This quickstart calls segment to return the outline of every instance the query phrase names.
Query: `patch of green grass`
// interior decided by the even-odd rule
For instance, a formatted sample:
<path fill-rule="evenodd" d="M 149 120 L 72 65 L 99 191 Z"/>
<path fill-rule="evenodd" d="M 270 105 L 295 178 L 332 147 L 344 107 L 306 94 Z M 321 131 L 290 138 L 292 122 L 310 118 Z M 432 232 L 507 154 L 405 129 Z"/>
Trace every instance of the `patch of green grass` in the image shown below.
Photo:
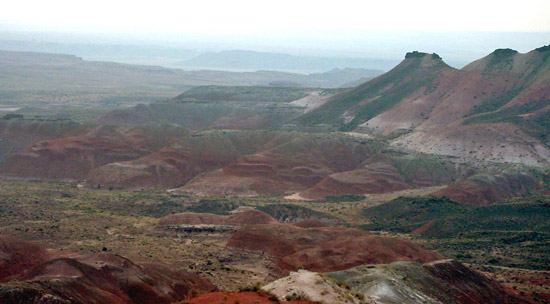
<path fill-rule="evenodd" d="M 401 197 L 388 203 L 373 207 L 364 209 L 362 212 L 363 216 L 370 220 L 372 224 L 363 225 L 362 228 L 369 230 L 383 230 L 408 233 L 417 228 L 418 228 L 432 220 L 454 216 L 468 212 L 471 208 L 470 206 L 456 202 L 444 197 L 440 198 L 439 197 L 417 198 Z"/>
<path fill-rule="evenodd" d="M 304 97 L 308 95 L 307 89 L 300 88 L 278 87 L 243 86 L 242 86 L 201 86 L 190 89 L 174 99 L 181 101 L 248 101 L 271 102 L 282 102 L 287 103 Z"/>
<path fill-rule="evenodd" d="M 482 100 L 482 102 L 474 106 L 464 117 L 467 117 L 478 114 L 494 111 L 505 105 L 521 92 L 521 89 L 514 89 L 505 91 L 498 95 L 487 98 Z"/>
<path fill-rule="evenodd" d="M 505 203 L 477 206 L 467 205 L 454 202 L 446 198 L 400 198 L 388 203 L 363 210 L 363 215 L 373 223 L 361 226 L 363 229 L 409 233 L 432 220 L 432 226 L 425 232 L 416 236 L 417 241 L 422 242 L 426 246 L 449 257 L 453 257 L 465 262 L 484 265 L 488 264 L 492 265 L 533 269 L 540 270 L 548 270 L 550 263 L 550 196 L 531 196 L 533 197 L 513 200 Z"/>
<path fill-rule="evenodd" d="M 519 105 L 515 105 L 507 108 L 500 111 L 483 114 L 464 120 L 464 124 L 483 123 L 487 123 L 510 122 L 515 123 L 521 125 L 523 119 L 518 115 L 526 114 L 538 110 L 546 105 L 550 104 L 550 99 L 549 101 L 540 103 L 532 104 L 527 103 Z"/>
<path fill-rule="evenodd" d="M 327 222 L 340 223 L 341 225 L 342 221 L 341 220 L 331 215 L 322 212 L 316 211 L 306 207 L 290 204 L 283 204 L 276 202 L 278 203 L 274 203 L 261 206 L 257 206 L 257 209 L 266 213 L 270 215 L 274 218 L 282 222 L 294 222 L 309 218 L 315 218 L 321 220 L 326 220 Z"/>
<path fill-rule="evenodd" d="M 344 194 L 346 195 L 331 196 L 327 196 L 322 199 L 318 200 L 320 202 L 328 202 L 332 203 L 345 202 L 351 202 L 364 200 L 367 197 L 363 195 L 351 194 Z"/>
<path fill-rule="evenodd" d="M 392 163 L 404 178 L 406 183 L 412 185 L 416 185 L 418 180 L 429 180 L 436 181 L 451 180 L 458 175 L 455 164 L 444 157 L 424 154 L 414 154 L 412 158 L 408 155 L 392 158 Z"/>
<path fill-rule="evenodd" d="M 198 204 L 196 204 L 187 208 L 187 211 L 199 213 L 209 213 L 227 215 L 233 210 L 239 207 L 242 204 L 226 199 L 201 199 Z"/>
<path fill-rule="evenodd" d="M 506 122 L 514 124 L 522 128 L 527 133 L 536 138 L 547 140 L 550 133 L 550 111 L 545 111 L 529 117 L 522 117 L 521 115 L 536 111 L 550 104 L 550 100 L 534 103 L 528 103 L 515 105 L 499 111 L 483 114 L 468 118 L 464 122 L 464 124 L 485 123 L 499 123 Z"/>

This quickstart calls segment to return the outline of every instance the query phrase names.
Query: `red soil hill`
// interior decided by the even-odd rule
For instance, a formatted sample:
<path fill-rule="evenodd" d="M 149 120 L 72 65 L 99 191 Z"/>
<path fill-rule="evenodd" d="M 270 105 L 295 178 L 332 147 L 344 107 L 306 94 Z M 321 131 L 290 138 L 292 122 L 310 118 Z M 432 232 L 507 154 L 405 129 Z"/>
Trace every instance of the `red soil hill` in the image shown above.
<path fill-rule="evenodd" d="M 267 225 L 254 225 L 243 228 L 234 233 L 227 245 L 228 247 L 259 251 L 263 251 L 276 258 L 276 263 L 283 272 L 301 267 L 311 271 L 325 272 L 345 269 L 362 264 L 390 263 L 396 261 L 414 261 L 422 263 L 443 259 L 441 255 L 430 251 L 408 241 L 385 237 L 377 236 L 363 230 L 338 227 L 303 228 L 290 224 L 271 224 Z"/>
<path fill-rule="evenodd" d="M 102 303 L 107 304 L 129 304 L 170 303 L 181 300 L 199 293 L 217 291 L 216 287 L 207 280 L 193 273 L 175 271 L 165 266 L 154 264 L 137 264 L 125 258 L 107 253 L 101 253 L 75 258 L 57 258 L 50 260 L 44 249 L 38 246 L 21 241 L 15 241 L 2 237 L 2 256 L 7 256 L 5 262 L 0 265 L 0 274 L 11 274 L 10 280 L 0 285 L 0 303 L 8 303 L 12 304 L 21 303 L 63 304 L 67 303 L 80 304 Z"/>

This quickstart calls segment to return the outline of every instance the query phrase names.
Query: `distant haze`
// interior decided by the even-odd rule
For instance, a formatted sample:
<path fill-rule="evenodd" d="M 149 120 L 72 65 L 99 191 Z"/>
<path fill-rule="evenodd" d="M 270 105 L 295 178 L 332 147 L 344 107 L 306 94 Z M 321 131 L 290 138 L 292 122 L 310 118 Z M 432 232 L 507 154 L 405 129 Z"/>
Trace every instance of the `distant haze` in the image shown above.
<path fill-rule="evenodd" d="M 154 35 L 159 33 L 178 34 L 253 34 L 257 35 L 270 31 L 322 30 L 333 29 L 373 31 L 380 30 L 419 31 L 550 31 L 550 2 L 546 0 L 526 0 L 520 1 L 498 0 L 467 0 L 459 1 L 422 0 L 408 1 L 401 0 L 367 1 L 342 0 L 326 2 L 310 0 L 282 0 L 269 2 L 249 0 L 222 1 L 218 0 L 186 1 L 169 1 L 165 0 L 149 1 L 110 0 L 84 1 L 58 0 L 43 1 L 37 0 L 20 0 L 3 2 L 0 18 L 1 23 L 14 24 L 36 29 L 62 31 L 81 31 L 131 33 L 142 32 Z"/>
<path fill-rule="evenodd" d="M 53 0 L 49 1 L 8 1 L 0 11 L 0 41 L 0 49 L 6 49 L 6 41 L 24 41 L 106 45 L 145 46 L 147 50 L 129 52 L 133 54 L 163 49 L 160 54 L 169 58 L 127 61 L 138 63 L 169 65 L 201 53 L 231 50 L 246 50 L 304 56 L 362 58 L 395 61 L 401 60 L 407 51 L 417 50 L 438 53 L 450 65 L 460 67 L 499 48 L 511 48 L 524 52 L 550 43 L 550 0 L 494 1 L 467 0 L 458 2 L 427 0 L 407 1 L 355 1 L 347 0 L 325 3 L 317 1 L 287 1 L 267 2 L 246 0 L 224 1 L 164 1 L 146 2 L 101 0 L 89 2 Z M 71 53 L 91 59 L 112 60 L 101 50 L 97 56 L 90 56 L 89 48 L 86 54 Z"/>

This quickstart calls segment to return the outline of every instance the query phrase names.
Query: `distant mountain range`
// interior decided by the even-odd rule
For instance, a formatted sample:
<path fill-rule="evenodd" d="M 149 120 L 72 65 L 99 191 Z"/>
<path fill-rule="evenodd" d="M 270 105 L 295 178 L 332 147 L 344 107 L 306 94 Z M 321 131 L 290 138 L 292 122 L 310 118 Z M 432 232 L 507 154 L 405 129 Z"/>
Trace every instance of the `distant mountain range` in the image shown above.
<path fill-rule="evenodd" d="M 399 62 L 395 60 L 364 58 L 298 56 L 280 53 L 261 52 L 245 50 L 230 50 L 218 52 L 210 52 L 204 53 L 198 50 L 172 47 L 166 47 L 151 45 L 121 44 L 79 43 L 65 43 L 42 41 L 0 40 L 0 50 L 8 51 L 50 53 L 55 54 L 70 54 L 89 60 L 111 61 L 123 63 L 151 65 L 159 65 L 172 68 L 179 67 L 190 69 L 207 69 L 241 71 L 271 70 L 308 73 L 325 72 L 334 69 L 342 69 L 346 68 L 375 70 L 379 73 L 390 69 Z"/>
<path fill-rule="evenodd" d="M 270 70 L 316 72 L 320 72 L 338 68 L 372 69 L 379 70 L 389 70 L 399 62 L 393 60 L 362 58 L 328 57 L 297 56 L 287 54 L 262 52 L 243 50 L 227 50 L 229 51 L 213 52 L 201 54 L 193 58 L 181 61 L 179 65 L 183 67 L 208 68 L 211 69 L 233 69 L 256 70 Z"/>
<path fill-rule="evenodd" d="M 367 80 L 379 75 L 381 71 L 358 69 L 334 69 L 327 72 L 307 74 L 274 71 L 237 72 L 210 70 L 190 71 L 147 65 L 137 65 L 100 61 L 90 61 L 71 55 L 29 52 L 0 51 L 0 69 L 2 73 L 0 80 L 0 102 L 5 104 L 30 105 L 36 102 L 47 103 L 56 103 L 66 100 L 73 103 L 91 102 L 96 103 L 112 102 L 149 101 L 174 97 L 190 87 L 205 85 L 273 86 L 282 87 L 320 87 L 324 88 L 349 87 L 355 82 Z"/>
<path fill-rule="evenodd" d="M 0 50 L 9 51 L 50 53 L 57 54 L 69 54 L 81 57 L 87 60 L 100 60 L 127 63 L 170 66 L 175 62 L 196 56 L 200 53 L 196 50 L 146 45 L 124 44 L 75 43 L 63 43 L 43 41 L 0 40 Z"/>

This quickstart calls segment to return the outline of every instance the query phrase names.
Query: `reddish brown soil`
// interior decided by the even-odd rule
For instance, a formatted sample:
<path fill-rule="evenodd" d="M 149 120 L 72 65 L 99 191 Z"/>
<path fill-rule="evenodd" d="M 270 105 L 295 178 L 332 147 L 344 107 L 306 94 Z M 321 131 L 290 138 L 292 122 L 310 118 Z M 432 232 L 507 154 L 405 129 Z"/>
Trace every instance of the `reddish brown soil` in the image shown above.
<path fill-rule="evenodd" d="M 329 134 L 323 135 L 301 134 L 295 138 L 276 139 L 265 147 L 267 149 L 251 155 L 244 156 L 220 170 L 200 175 L 195 178 L 181 188 L 180 192 L 206 195 L 250 195 L 297 192 L 313 186 L 327 176 L 336 172 L 351 170 L 357 167 L 372 152 L 372 148 L 365 144 L 361 144 L 357 139 L 345 137 L 341 138 Z"/>
<path fill-rule="evenodd" d="M 255 292 L 243 292 L 235 293 L 217 292 L 206 294 L 189 299 L 185 300 L 180 304 L 225 304 L 275 304 L 280 303 L 276 297 L 271 296 L 264 294 L 259 294 Z M 293 304 L 311 304 L 314 302 L 304 301 L 290 301 L 284 303 Z"/>
<path fill-rule="evenodd" d="M 6 175 L 26 177 L 51 178 L 64 178 L 83 179 L 90 170 L 108 163 L 134 159 L 157 150 L 188 133 L 181 128 L 149 127 L 127 129 L 120 127 L 104 126 L 95 129 L 87 134 L 37 142 L 25 152 L 13 154 L 5 160 L 0 168 L 0 173 Z"/>
<path fill-rule="evenodd" d="M 106 187 L 119 188 L 175 187 L 183 184 L 199 174 L 220 168 L 229 164 L 245 154 L 252 153 L 278 135 L 276 132 L 250 131 L 212 131 L 193 135 L 183 139 L 177 144 L 166 147 L 156 152 L 131 161 L 121 162 L 116 162 L 103 166 L 91 171 L 87 177 L 87 185 L 91 187 L 102 185 Z"/>
<path fill-rule="evenodd" d="M 434 90 L 426 93 L 424 97 L 408 102 L 404 102 L 374 119 L 370 125 L 399 123 L 398 113 L 403 115 L 425 105 L 427 100 L 434 100 L 430 107 L 421 113 L 423 119 L 419 123 L 408 125 L 414 131 L 398 142 L 408 147 L 423 152 L 458 156 L 470 160 L 489 160 L 501 162 L 511 162 L 539 166 L 548 165 L 550 154 L 547 148 L 540 144 L 540 140 L 527 135 L 529 128 L 528 123 L 521 123 L 521 118 L 527 118 L 532 114 L 548 106 L 550 67 L 544 60 L 548 57 L 548 50 L 541 52 L 536 50 L 525 54 L 516 53 L 510 56 L 503 56 L 493 53 L 468 65 L 456 73 L 456 79 L 451 81 L 452 87 L 447 87 L 445 78 L 439 77 L 433 82 Z M 517 117 L 520 128 L 511 124 L 497 123 L 483 123 L 478 126 L 472 125 L 463 125 L 471 115 L 470 111 L 479 105 L 483 110 L 479 112 L 489 112 L 485 105 L 492 102 L 497 103 L 495 111 L 491 114 L 494 118 L 487 121 L 499 122 L 499 115 L 508 122 L 512 119 L 506 118 L 506 111 L 497 112 L 511 107 L 528 104 Z M 497 104 L 498 99 L 505 104 Z M 389 115 L 392 111 L 395 115 Z"/>
<path fill-rule="evenodd" d="M 411 232 L 412 234 L 417 235 L 424 233 L 430 229 L 434 224 L 435 223 L 435 219 L 433 220 L 431 220 L 427 223 L 416 229 Z"/>
<path fill-rule="evenodd" d="M 442 259 L 441 255 L 425 249 L 411 242 L 397 239 L 373 235 L 363 230 L 337 227 L 303 228 L 290 224 L 271 224 L 267 225 L 254 225 L 243 228 L 234 233 L 227 245 L 228 247 L 244 249 L 264 252 L 275 258 L 278 266 L 283 272 L 301 267 L 311 271 L 327 272 L 345 269 L 363 264 L 390 263 L 396 261 L 414 261 L 422 263 Z"/>
<path fill-rule="evenodd" d="M 527 135 L 541 131 L 536 123 L 521 122 L 522 118 L 526 120 L 535 113 L 544 115 L 544 109 L 548 110 L 548 97 L 550 93 L 550 66 L 547 59 L 550 51 L 546 50 L 534 50 L 525 54 L 516 53 L 508 55 L 498 51 L 472 63 L 460 70 L 452 69 L 439 59 L 427 54 L 421 57 L 408 58 L 389 72 L 353 89 L 335 95 L 324 105 L 300 118 L 307 124 L 339 123 L 342 119 L 354 122 L 349 126 L 361 131 L 389 135 L 395 132 L 407 134 L 394 141 L 396 146 L 427 153 L 456 156 L 471 161 L 490 161 L 520 163 L 539 167 L 548 166 L 550 159 L 550 150 L 541 143 L 541 139 L 548 141 L 548 136 L 533 138 Z M 373 111 L 372 104 L 384 99 L 394 99 L 399 96 L 394 105 L 373 117 L 365 114 Z M 482 113 L 490 113 L 491 117 L 485 117 L 478 128 L 465 124 L 474 122 L 467 120 Z M 491 125 L 504 121 L 514 121 L 518 123 Z M 501 111 L 514 107 L 513 111 Z"/>
<path fill-rule="evenodd" d="M 0 282 L 8 277 L 22 272 L 39 264 L 43 263 L 51 258 L 52 254 L 45 249 L 32 243 L 5 236 L 0 236 Z"/>
<path fill-rule="evenodd" d="M 303 228 L 312 228 L 327 227 L 328 225 L 316 219 L 312 219 L 307 219 L 294 224 L 296 226 Z"/>
<path fill-rule="evenodd" d="M 514 304 L 535 304 L 531 300 L 518 294 L 514 291 L 503 286 L 494 280 L 477 272 L 473 271 L 464 265 L 456 261 L 439 261 L 423 265 L 424 269 L 436 280 L 432 281 L 428 280 L 424 281 L 420 287 L 421 290 L 426 290 L 436 298 L 445 303 L 478 304 L 491 303 Z"/>
<path fill-rule="evenodd" d="M 8 256 L 10 264 L 1 263 L 0 274 L 12 274 L 19 273 L 3 284 L 0 296 L 0 303 L 92 303 L 123 304 L 170 303 L 184 299 L 197 293 L 217 291 L 217 289 L 211 282 L 193 273 L 175 271 L 165 266 L 154 264 L 136 264 L 127 259 L 107 253 L 99 253 L 86 256 L 70 258 L 57 258 L 45 261 L 49 258 L 39 246 L 2 238 L 3 249 L 8 248 L 12 254 Z M 25 253 L 25 257 L 21 257 L 21 253 Z"/>
<path fill-rule="evenodd" d="M 532 272 L 527 271 L 523 272 L 519 272 L 517 275 L 511 274 L 508 278 L 516 284 L 518 283 L 524 286 L 528 286 L 531 291 L 527 292 L 527 296 L 533 299 L 538 303 L 550 303 L 550 271 L 542 271 Z"/>
<path fill-rule="evenodd" d="M 236 226 L 260 224 L 273 224 L 279 222 L 269 215 L 263 212 L 256 210 L 247 210 L 233 215 L 219 215 L 207 213 L 198 213 L 186 212 L 167 216 L 159 220 L 159 225 L 232 225 Z"/>
<path fill-rule="evenodd" d="M 75 136 L 87 133 L 93 128 L 89 125 L 80 124 L 68 121 L 53 121 L 31 120 L 16 120 L 0 120 L 0 137 L 2 140 L 0 147 L 0 155 L 7 153 L 14 153 L 21 152 L 36 142 L 44 140 L 49 140 L 62 137 Z"/>

